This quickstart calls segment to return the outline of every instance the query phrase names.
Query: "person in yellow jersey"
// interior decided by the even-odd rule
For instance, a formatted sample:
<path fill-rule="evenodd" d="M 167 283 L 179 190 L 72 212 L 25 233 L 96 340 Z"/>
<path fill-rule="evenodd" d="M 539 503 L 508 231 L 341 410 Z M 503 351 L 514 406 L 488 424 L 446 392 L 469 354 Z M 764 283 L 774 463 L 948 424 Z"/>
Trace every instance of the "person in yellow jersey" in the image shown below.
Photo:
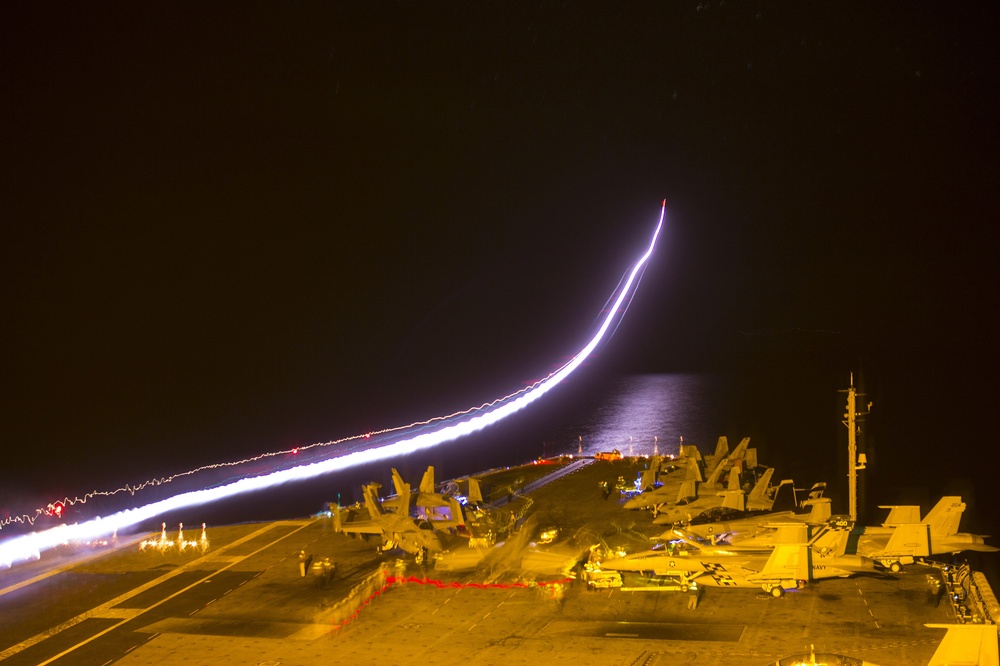
<path fill-rule="evenodd" d="M 690 610 L 696 610 L 699 600 L 701 590 L 700 589 L 696 582 L 691 582 L 688 588 L 688 603 L 687 608 Z"/>

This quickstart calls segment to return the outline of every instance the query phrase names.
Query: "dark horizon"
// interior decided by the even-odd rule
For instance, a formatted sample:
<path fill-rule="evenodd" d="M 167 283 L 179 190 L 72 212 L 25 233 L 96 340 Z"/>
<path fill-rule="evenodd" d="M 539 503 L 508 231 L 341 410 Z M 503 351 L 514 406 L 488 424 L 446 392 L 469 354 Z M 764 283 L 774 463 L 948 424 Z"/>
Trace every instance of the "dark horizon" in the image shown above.
<path fill-rule="evenodd" d="M 889 461 L 917 486 L 971 485 L 994 525 L 1000 501 L 992 496 L 992 407 L 997 404 L 996 244 L 997 60 L 987 9 L 926 4 L 743 6 L 711 2 L 624 8 L 537 4 L 525 9 L 385 4 L 276 7 L 221 5 L 184 12 L 172 5 L 4 8 L 4 209 L 4 405 L 0 508 L 25 496 L 75 494 L 83 477 L 110 484 L 368 431 L 479 404 L 532 381 L 578 350 L 623 271 L 646 244 L 665 196 L 668 216 L 664 235 L 622 325 L 582 380 L 598 386 L 610 376 L 653 372 L 719 372 L 800 395 L 749 395 L 739 421 L 776 446 L 817 431 L 853 370 L 875 403 L 870 425 L 882 467 Z M 800 406 L 800 414 L 778 414 L 782 402 Z"/>

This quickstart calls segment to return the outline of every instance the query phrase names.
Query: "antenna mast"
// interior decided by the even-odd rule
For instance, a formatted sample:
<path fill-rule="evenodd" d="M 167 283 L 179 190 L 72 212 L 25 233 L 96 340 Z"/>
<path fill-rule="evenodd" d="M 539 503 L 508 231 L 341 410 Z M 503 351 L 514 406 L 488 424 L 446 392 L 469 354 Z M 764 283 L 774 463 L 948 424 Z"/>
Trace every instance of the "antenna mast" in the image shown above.
<path fill-rule="evenodd" d="M 847 403 L 844 424 L 848 430 L 848 450 L 849 510 L 850 518 L 852 522 L 857 520 L 857 471 L 865 469 L 867 461 L 865 454 L 857 455 L 857 436 L 860 432 L 859 416 L 862 420 L 870 411 L 871 404 L 869 401 L 866 412 L 858 412 L 856 405 L 857 393 L 853 383 L 853 371 L 850 375 L 850 387 L 842 392 L 847 392 Z"/>

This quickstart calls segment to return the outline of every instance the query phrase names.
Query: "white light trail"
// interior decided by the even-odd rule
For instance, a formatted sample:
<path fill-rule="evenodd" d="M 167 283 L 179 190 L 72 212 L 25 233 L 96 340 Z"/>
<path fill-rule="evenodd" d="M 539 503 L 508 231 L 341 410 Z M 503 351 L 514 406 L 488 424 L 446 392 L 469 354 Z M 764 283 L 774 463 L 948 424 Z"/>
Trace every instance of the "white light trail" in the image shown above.
<path fill-rule="evenodd" d="M 9 566 L 15 562 L 38 557 L 41 552 L 71 541 L 85 541 L 139 524 L 165 512 L 203 504 L 286 483 L 308 479 L 361 464 L 387 459 L 454 440 L 478 431 L 507 417 L 535 402 L 573 372 L 590 356 L 605 337 L 610 327 L 630 296 L 632 288 L 652 254 L 665 217 L 665 203 L 664 199 L 659 219 L 647 249 L 634 264 L 625 281 L 618 288 L 612 304 L 600 327 L 587 344 L 567 362 L 544 378 L 526 388 L 482 406 L 400 428 L 386 429 L 380 433 L 394 432 L 441 421 L 455 421 L 433 431 L 425 432 L 388 444 L 233 482 L 225 485 L 180 494 L 157 502 L 71 525 L 63 525 L 0 541 L 0 566 Z M 371 433 L 338 441 L 368 438 Z"/>

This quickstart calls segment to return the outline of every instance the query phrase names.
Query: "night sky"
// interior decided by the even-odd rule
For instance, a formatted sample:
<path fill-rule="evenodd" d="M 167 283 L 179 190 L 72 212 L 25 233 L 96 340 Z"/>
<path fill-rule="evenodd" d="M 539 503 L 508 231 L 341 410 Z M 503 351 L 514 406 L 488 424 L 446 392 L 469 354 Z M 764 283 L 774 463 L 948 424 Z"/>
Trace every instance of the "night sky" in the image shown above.
<path fill-rule="evenodd" d="M 863 373 L 881 458 L 896 461 L 923 484 L 938 473 L 978 487 L 981 506 L 995 466 L 997 382 L 998 61 L 992 16 L 977 5 L 946 3 L 715 2 L 658 3 L 134 3 L 87 5 L 16 3 L 0 10 L 2 277 L 3 317 L 0 506 L 26 494 L 73 492 L 256 453 L 342 437 L 478 404 L 538 378 L 580 347 L 619 278 L 647 242 L 665 197 L 669 216 L 664 237 L 623 325 L 581 381 L 596 383 L 621 372 L 712 371 L 773 380 L 773 395 L 747 396 L 754 404 L 794 402 L 799 379 L 836 406 L 850 370 Z"/>

